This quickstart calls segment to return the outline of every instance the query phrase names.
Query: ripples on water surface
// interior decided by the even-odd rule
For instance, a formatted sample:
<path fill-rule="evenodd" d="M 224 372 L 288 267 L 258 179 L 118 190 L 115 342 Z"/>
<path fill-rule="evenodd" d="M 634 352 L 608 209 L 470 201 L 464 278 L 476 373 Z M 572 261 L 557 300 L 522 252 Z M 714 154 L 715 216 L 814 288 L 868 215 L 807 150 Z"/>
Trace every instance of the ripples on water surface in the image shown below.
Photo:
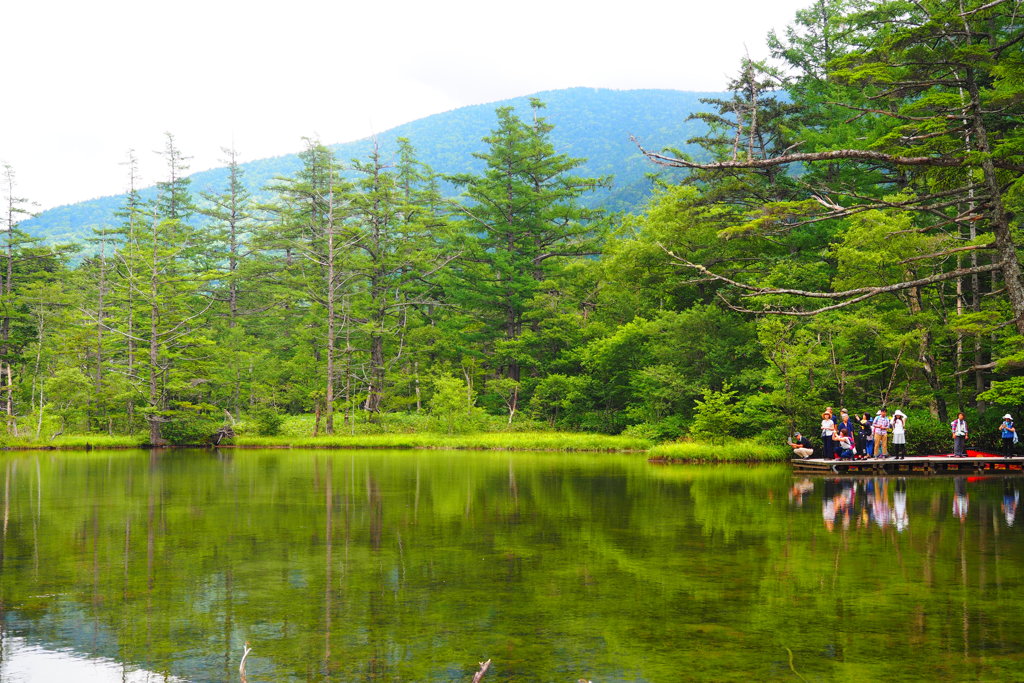
<path fill-rule="evenodd" d="M 636 456 L 443 452 L 175 451 L 163 453 L 13 453 L 2 456 L 3 529 L 0 574 L 0 681 L 237 680 L 243 642 L 252 642 L 248 681 L 469 681 L 480 660 L 493 659 L 486 681 L 633 681 L 792 679 L 1016 679 L 1022 675 L 1024 536 L 1016 515 L 1024 480 L 1012 478 L 794 478 L 787 467 L 657 467 Z"/>

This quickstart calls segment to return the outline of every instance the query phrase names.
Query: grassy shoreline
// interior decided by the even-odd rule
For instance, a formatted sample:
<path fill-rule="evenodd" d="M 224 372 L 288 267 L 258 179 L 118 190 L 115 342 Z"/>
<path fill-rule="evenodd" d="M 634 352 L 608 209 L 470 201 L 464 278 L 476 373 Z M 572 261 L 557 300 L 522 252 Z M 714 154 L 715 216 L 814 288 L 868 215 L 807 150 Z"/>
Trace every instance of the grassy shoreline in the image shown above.
<path fill-rule="evenodd" d="M 693 441 L 664 443 L 652 446 L 646 453 L 651 461 L 671 463 L 679 462 L 706 463 L 728 462 L 733 463 L 756 462 L 787 462 L 791 456 L 791 449 L 768 445 L 749 439 L 734 439 L 721 444 Z"/>
<path fill-rule="evenodd" d="M 415 433 L 319 436 L 315 437 L 273 437 L 241 436 L 234 438 L 234 448 L 380 448 L 403 449 L 583 451 L 600 452 L 646 452 L 652 444 L 645 439 L 597 434 L 561 432 L 486 432 L 452 435 L 427 432 Z"/>
<path fill-rule="evenodd" d="M 571 432 L 484 432 L 453 435 L 429 432 L 325 436 L 314 437 L 284 436 L 265 437 L 241 435 L 218 448 L 248 449 L 267 448 L 294 449 L 398 449 L 581 452 L 641 454 L 656 462 L 686 462 L 703 463 L 726 462 L 780 462 L 789 459 L 786 449 L 775 448 L 749 440 L 733 440 L 721 445 L 694 441 L 657 444 L 642 438 Z M 1 450 L 40 450 L 83 451 L 150 448 L 145 435 L 116 436 L 85 434 L 63 436 L 44 442 L 22 437 L 8 439 L 0 446 Z M 203 444 L 181 444 L 170 447 L 211 447 Z"/>

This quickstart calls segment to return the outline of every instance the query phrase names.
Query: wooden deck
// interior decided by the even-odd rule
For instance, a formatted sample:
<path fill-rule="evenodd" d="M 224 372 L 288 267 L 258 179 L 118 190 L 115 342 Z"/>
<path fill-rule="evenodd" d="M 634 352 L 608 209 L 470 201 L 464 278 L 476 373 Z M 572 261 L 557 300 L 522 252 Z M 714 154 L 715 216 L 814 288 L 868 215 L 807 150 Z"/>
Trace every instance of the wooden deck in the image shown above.
<path fill-rule="evenodd" d="M 970 474 L 980 473 L 991 474 L 1024 474 L 1024 457 L 1009 458 L 998 454 L 969 450 L 967 458 L 955 458 L 948 454 L 912 457 L 896 460 L 890 457 L 884 459 L 874 458 L 863 460 L 827 460 L 819 458 L 811 458 L 807 459 L 795 458 L 791 460 L 794 472 L 802 474 L 857 474 L 872 475 L 891 474 L 895 475 L 957 473 Z"/>

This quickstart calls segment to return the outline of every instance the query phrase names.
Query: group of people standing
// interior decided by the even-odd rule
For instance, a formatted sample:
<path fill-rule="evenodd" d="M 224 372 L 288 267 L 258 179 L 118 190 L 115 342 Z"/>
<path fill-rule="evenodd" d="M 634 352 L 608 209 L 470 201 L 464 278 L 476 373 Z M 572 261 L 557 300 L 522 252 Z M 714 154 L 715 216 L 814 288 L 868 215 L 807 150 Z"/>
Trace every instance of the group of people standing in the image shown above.
<path fill-rule="evenodd" d="M 894 459 L 904 459 L 906 452 L 906 415 L 897 409 L 890 419 L 885 408 L 879 409 L 873 418 L 867 413 L 851 416 L 845 409 L 841 410 L 837 421 L 830 406 L 822 415 L 821 430 L 825 459 L 849 459 L 890 458 L 889 445 Z M 798 432 L 789 444 L 797 457 L 808 458 L 813 454 L 813 448 L 809 440 Z"/>
<path fill-rule="evenodd" d="M 953 441 L 953 457 L 967 457 L 966 446 L 968 435 L 968 428 L 964 413 L 960 412 L 957 417 L 950 425 Z M 1008 412 L 1003 417 L 999 427 L 1002 445 L 1002 454 L 1007 457 L 1014 458 L 1015 447 L 1018 442 L 1018 438 L 1012 417 Z"/>
<path fill-rule="evenodd" d="M 840 411 L 839 420 L 834 420 L 831 408 L 827 408 L 822 415 L 821 427 L 824 446 L 824 458 L 829 459 L 851 459 L 884 458 L 890 457 L 890 444 L 893 459 L 904 459 L 906 451 L 906 416 L 901 410 L 896 410 L 890 419 L 885 408 L 880 409 L 873 417 L 866 413 L 851 418 L 845 410 Z"/>
<path fill-rule="evenodd" d="M 840 411 L 837 421 L 830 406 L 822 415 L 821 426 L 821 436 L 823 443 L 823 459 L 852 459 L 885 458 L 902 459 L 906 458 L 906 431 L 907 415 L 896 409 L 890 419 L 885 408 L 879 409 L 873 418 L 867 413 L 851 417 L 845 409 Z M 960 412 L 950 425 L 953 442 L 953 457 L 967 457 L 966 444 L 968 428 L 964 413 Z M 1005 414 L 1000 427 L 1004 455 L 1013 457 L 1014 447 L 1018 440 L 1011 414 Z M 799 458 L 809 458 L 813 453 L 813 447 L 809 439 L 797 432 L 788 444 Z"/>

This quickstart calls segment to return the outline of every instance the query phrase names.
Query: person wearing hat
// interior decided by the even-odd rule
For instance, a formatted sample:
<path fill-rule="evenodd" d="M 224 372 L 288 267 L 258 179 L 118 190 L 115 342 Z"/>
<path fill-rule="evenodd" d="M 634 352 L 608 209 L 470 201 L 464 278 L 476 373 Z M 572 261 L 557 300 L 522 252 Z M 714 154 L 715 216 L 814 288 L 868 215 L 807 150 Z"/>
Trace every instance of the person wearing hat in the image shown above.
<path fill-rule="evenodd" d="M 894 459 L 905 459 L 906 449 L 906 442 L 905 431 L 906 415 L 897 409 L 893 414 L 892 425 L 892 442 Z"/>
<path fill-rule="evenodd" d="M 787 444 L 792 447 L 795 455 L 804 459 L 809 458 L 813 453 L 813 449 L 810 440 L 803 436 L 797 431 L 794 435 L 794 441 L 787 441 Z"/>
<path fill-rule="evenodd" d="M 823 442 L 823 457 L 826 459 L 833 459 L 835 443 L 835 424 L 832 418 L 831 408 L 829 408 L 822 414 L 821 429 L 821 434 Z"/>
<path fill-rule="evenodd" d="M 1002 442 L 1002 452 L 1008 457 L 1013 457 L 1014 445 L 1018 439 L 1011 414 L 1004 414 L 1002 422 L 1000 426 Z"/>

